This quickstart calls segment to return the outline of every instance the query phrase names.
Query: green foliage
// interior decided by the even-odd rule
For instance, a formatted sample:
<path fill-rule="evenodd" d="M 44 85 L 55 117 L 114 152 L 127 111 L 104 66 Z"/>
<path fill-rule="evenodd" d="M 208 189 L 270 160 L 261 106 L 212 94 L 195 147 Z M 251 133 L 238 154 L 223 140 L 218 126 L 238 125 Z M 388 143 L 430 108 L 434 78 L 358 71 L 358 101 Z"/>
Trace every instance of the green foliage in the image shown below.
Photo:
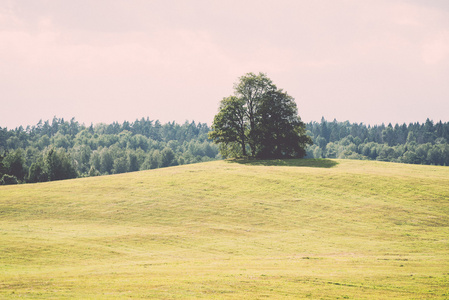
<path fill-rule="evenodd" d="M 0 185 L 8 185 L 17 184 L 18 182 L 18 180 L 16 176 L 12 175 L 5 174 L 1 177 L 0 181 Z"/>
<path fill-rule="evenodd" d="M 166 167 L 177 164 L 175 162 L 175 155 L 173 151 L 170 148 L 166 147 L 161 152 L 161 167 Z"/>
<path fill-rule="evenodd" d="M 305 124 L 302 122 L 297 114 L 296 104 L 291 96 L 281 90 L 267 92 L 261 101 L 257 116 L 259 123 L 257 127 L 256 134 L 259 147 L 257 154 L 258 157 L 263 158 L 304 157 L 306 153 L 305 148 L 312 143 L 310 137 L 306 135 L 305 128 Z"/>
<path fill-rule="evenodd" d="M 449 165 L 449 123 L 438 122 L 435 126 L 428 118 L 424 124 L 416 123 L 404 124 L 373 126 L 367 126 L 363 124 L 352 124 L 347 121 L 345 122 L 328 122 L 323 118 L 320 123 L 314 122 L 307 124 L 307 133 L 314 140 L 314 144 L 307 149 L 307 157 L 322 158 L 335 158 L 364 159 L 415 164 Z"/>
<path fill-rule="evenodd" d="M 100 152 L 100 171 L 105 174 L 112 174 L 112 171 L 114 167 L 114 159 L 112 155 L 112 147 L 110 148 L 103 148 Z"/>
<path fill-rule="evenodd" d="M 235 95 L 223 99 L 220 103 L 219 113 L 214 117 L 212 129 L 208 136 L 216 143 L 220 145 L 220 152 L 223 157 L 247 157 L 249 152 L 251 157 L 265 158 L 300 157 L 305 156 L 305 147 L 313 142 L 305 133 L 305 124 L 301 122 L 297 112 L 297 108 L 293 98 L 283 91 L 278 89 L 266 75 L 262 73 L 257 74 L 249 73 L 239 78 L 234 87 Z"/>
<path fill-rule="evenodd" d="M 246 147 L 249 139 L 246 121 L 246 114 L 245 101 L 244 99 L 240 99 L 234 96 L 231 96 L 223 99 L 220 103 L 219 113 L 214 117 L 214 121 L 212 126 L 213 131 L 209 133 L 209 138 L 220 145 L 220 150 L 223 157 L 234 156 L 232 157 L 246 156 Z"/>
<path fill-rule="evenodd" d="M 171 122 L 164 124 L 143 118 L 132 123 L 128 122 L 85 126 L 72 119 L 68 121 L 61 119 L 55 118 L 51 121 L 40 122 L 36 125 L 25 129 L 21 127 L 14 130 L 0 129 L 0 179 L 3 174 L 8 174 L 16 176 L 20 182 L 40 182 L 65 178 L 71 178 L 76 175 L 81 177 L 130 172 L 148 169 L 213 160 L 220 158 L 218 148 L 208 139 L 207 135 L 210 130 L 206 124 L 191 122 L 186 122 L 182 125 Z"/>
<path fill-rule="evenodd" d="M 58 149 L 50 148 L 45 157 L 45 165 L 48 176 L 49 181 L 68 179 L 77 177 L 77 173 L 71 162 L 70 156 L 62 149 Z"/>
<path fill-rule="evenodd" d="M 94 166 L 91 166 L 91 167 L 88 174 L 90 177 L 95 176 L 99 176 L 100 174 L 101 173 L 97 170 L 96 170 Z"/>
<path fill-rule="evenodd" d="M 3 154 L 2 156 L 0 153 L 0 178 L 5 174 L 7 173 L 7 169 L 5 165 L 3 160 L 4 160 Z"/>
<path fill-rule="evenodd" d="M 27 182 L 33 183 L 40 182 L 44 182 L 49 180 L 49 177 L 47 171 L 48 168 L 45 165 L 43 158 L 42 158 L 31 164 L 28 174 L 28 177 Z"/>
<path fill-rule="evenodd" d="M 129 172 L 139 171 L 139 167 L 140 165 L 138 159 L 137 152 L 133 152 L 129 151 L 128 156 L 128 164 Z"/>
<path fill-rule="evenodd" d="M 126 156 L 121 156 L 119 157 L 113 161 L 113 166 L 112 173 L 116 174 L 129 172 L 127 171 L 129 170 L 129 166 L 128 161 Z"/>
<path fill-rule="evenodd" d="M 27 173 L 27 171 L 25 168 L 25 160 L 24 151 L 20 148 L 16 150 L 7 154 L 3 160 L 4 165 L 6 168 L 6 173 L 10 175 L 15 176 L 19 181 L 23 181 Z"/>

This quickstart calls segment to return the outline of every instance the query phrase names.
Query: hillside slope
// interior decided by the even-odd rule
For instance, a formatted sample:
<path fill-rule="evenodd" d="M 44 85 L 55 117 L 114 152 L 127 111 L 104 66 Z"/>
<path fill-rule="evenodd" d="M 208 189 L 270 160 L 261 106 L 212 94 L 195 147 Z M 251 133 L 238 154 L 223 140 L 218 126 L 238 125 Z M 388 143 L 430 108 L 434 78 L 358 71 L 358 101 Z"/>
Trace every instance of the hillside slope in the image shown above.
<path fill-rule="evenodd" d="M 0 298 L 105 298 L 109 299 L 132 298 L 235 298 L 337 298 L 376 299 L 449 298 L 449 168 L 364 161 L 336 160 L 292 160 L 288 161 L 230 162 L 220 161 L 140 172 L 46 183 L 0 187 Z"/>

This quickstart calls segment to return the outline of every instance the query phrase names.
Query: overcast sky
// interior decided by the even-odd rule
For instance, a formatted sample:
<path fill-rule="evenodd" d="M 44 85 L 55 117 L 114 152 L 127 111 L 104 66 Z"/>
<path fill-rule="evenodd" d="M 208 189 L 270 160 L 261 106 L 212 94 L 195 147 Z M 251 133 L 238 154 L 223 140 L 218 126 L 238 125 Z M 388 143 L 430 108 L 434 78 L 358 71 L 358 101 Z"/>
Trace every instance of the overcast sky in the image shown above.
<path fill-rule="evenodd" d="M 449 122 L 449 1 L 445 0 L 303 0 L 122 0 L 0 0 L 0 127 L 14 128 L 20 125 L 35 125 L 40 119 L 47 120 L 55 116 L 67 119 L 74 117 L 83 124 L 131 121 L 142 117 L 182 123 L 187 120 L 211 124 L 221 99 L 233 93 L 233 84 L 247 72 L 263 72 L 296 100 L 301 118 L 305 121 L 320 121 L 322 116 L 329 120 L 360 122 L 367 124 L 424 122 L 427 118 Z"/>

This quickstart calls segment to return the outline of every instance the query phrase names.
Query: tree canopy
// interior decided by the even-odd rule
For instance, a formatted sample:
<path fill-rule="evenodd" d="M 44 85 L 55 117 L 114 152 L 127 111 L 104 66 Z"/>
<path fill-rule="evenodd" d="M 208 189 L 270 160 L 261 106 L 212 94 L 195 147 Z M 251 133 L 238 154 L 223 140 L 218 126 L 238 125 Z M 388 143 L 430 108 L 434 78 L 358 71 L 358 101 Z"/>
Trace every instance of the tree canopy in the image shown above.
<path fill-rule="evenodd" d="M 436 123 L 429 119 L 422 123 L 396 124 L 366 125 L 362 123 L 339 122 L 335 120 L 329 122 L 322 118 L 321 122 L 311 122 L 306 125 L 308 135 L 312 137 L 315 144 L 307 148 L 307 157 L 314 158 L 341 158 L 374 160 L 416 164 L 449 165 L 449 122 L 444 123 L 440 120 Z"/>
<path fill-rule="evenodd" d="M 234 86 L 234 95 L 223 98 L 220 103 L 219 112 L 214 118 L 209 138 L 219 145 L 220 152 L 223 157 L 240 157 L 275 158 L 302 158 L 306 153 L 305 148 L 313 142 L 306 134 L 305 125 L 299 117 L 296 104 L 293 98 L 281 89 L 277 88 L 275 84 L 263 73 L 256 74 L 249 73 L 239 78 L 240 79 Z"/>
<path fill-rule="evenodd" d="M 132 122 L 124 121 L 123 123 L 101 124 L 87 126 L 78 123 L 74 118 L 68 121 L 54 117 L 52 121 L 40 121 L 36 126 L 19 127 L 15 129 L 0 128 L 0 184 L 7 184 L 31 182 L 40 182 L 80 177 L 122 173 L 214 160 L 220 158 L 218 147 L 206 138 L 210 128 L 205 123 L 187 122 L 180 124 L 169 122 L 165 124 L 145 118 Z"/>

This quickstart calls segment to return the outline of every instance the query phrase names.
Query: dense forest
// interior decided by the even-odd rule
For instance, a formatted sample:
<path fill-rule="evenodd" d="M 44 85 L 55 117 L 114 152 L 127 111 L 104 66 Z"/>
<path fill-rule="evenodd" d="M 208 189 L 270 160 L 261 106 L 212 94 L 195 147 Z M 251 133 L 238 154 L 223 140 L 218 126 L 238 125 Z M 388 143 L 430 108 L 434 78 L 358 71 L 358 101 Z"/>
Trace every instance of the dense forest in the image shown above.
<path fill-rule="evenodd" d="M 55 117 L 52 121 L 40 121 L 37 125 L 12 129 L 0 128 L 0 184 L 9 184 L 31 182 L 40 182 L 80 177 L 113 174 L 207 161 L 221 158 L 218 147 L 208 139 L 209 127 L 204 123 L 186 122 L 181 125 L 174 122 L 164 124 L 143 118 L 132 123 L 128 122 L 85 126 L 74 119 L 67 121 Z M 435 123 L 428 119 L 423 123 L 377 125 L 373 126 L 347 122 L 327 121 L 323 118 L 320 122 L 311 122 L 306 125 L 307 133 L 315 143 L 307 148 L 307 158 L 341 158 L 375 160 L 416 164 L 449 165 L 449 123 Z"/>
<path fill-rule="evenodd" d="M 186 122 L 182 125 L 171 122 L 165 124 L 143 118 L 132 123 L 128 122 L 85 126 L 74 119 L 67 121 L 55 117 L 52 121 L 39 122 L 36 126 L 21 127 L 11 130 L 0 128 L 0 184 L 8 184 L 28 182 L 39 182 L 80 177 L 113 174 L 214 160 L 218 156 L 218 147 L 208 140 L 207 136 L 210 129 L 205 123 Z"/>
<path fill-rule="evenodd" d="M 347 122 L 328 122 L 324 118 L 319 122 L 311 122 L 307 124 L 307 133 L 312 137 L 314 144 L 308 148 L 307 157 L 314 158 L 342 158 L 375 160 L 416 164 L 444 165 L 449 167 L 449 123 L 435 122 L 428 119 L 424 123 L 396 124 L 369 126 L 361 124 Z"/>

